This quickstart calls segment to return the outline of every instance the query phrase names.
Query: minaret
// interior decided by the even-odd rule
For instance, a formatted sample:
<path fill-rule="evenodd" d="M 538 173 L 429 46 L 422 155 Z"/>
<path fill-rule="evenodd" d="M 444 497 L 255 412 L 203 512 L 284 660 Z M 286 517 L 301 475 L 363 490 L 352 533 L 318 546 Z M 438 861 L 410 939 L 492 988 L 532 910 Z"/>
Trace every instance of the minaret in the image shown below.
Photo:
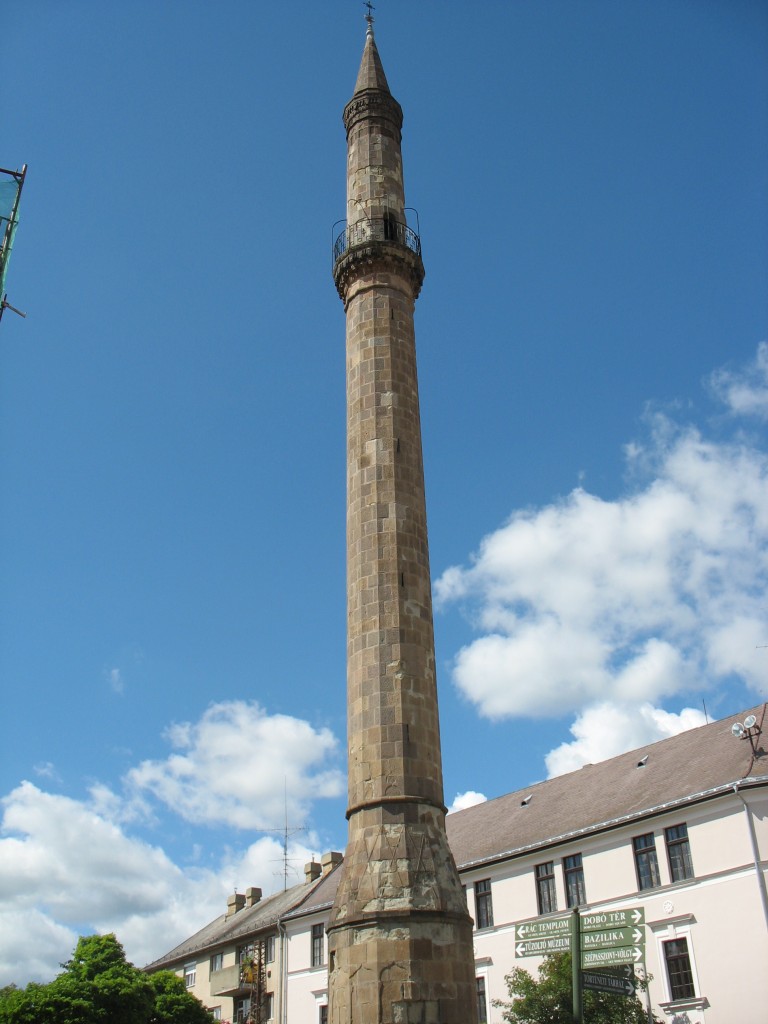
<path fill-rule="evenodd" d="M 436 683 L 431 594 L 413 315 L 424 274 L 419 237 L 406 224 L 401 149 L 402 109 L 391 95 L 374 39 L 371 15 L 354 95 L 343 112 L 347 136 L 347 225 L 334 246 L 334 279 L 346 310 L 347 438 L 347 531 L 349 835 L 342 880 L 329 923 L 329 1024 L 473 1024 L 477 1019 L 472 928 L 458 874 L 446 840 Z"/>

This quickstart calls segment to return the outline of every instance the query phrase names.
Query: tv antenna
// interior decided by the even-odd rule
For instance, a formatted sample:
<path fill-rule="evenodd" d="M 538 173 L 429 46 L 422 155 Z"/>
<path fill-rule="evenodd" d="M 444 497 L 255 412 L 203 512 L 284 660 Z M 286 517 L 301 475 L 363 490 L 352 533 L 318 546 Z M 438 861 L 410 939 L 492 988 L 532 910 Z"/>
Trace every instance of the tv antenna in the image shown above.
<path fill-rule="evenodd" d="M 269 828 L 259 829 L 258 831 L 267 833 L 280 834 L 282 837 L 283 857 L 282 855 L 283 871 L 283 890 L 286 891 L 288 887 L 288 868 L 290 859 L 288 855 L 288 839 L 302 831 L 307 831 L 307 826 L 293 826 L 288 824 L 287 789 L 287 781 L 285 782 L 284 805 L 285 810 L 284 822 L 283 826 L 279 828 Z"/>

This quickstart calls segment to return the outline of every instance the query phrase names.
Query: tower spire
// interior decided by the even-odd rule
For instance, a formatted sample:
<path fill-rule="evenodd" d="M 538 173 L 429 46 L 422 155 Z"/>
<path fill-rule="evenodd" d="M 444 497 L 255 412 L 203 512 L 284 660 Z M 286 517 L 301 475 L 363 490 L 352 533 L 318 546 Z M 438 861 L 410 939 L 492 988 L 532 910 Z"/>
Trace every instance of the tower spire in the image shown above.
<path fill-rule="evenodd" d="M 369 11 L 365 47 L 353 97 L 343 111 L 347 137 L 347 226 L 335 243 L 334 279 L 346 311 L 347 420 L 347 536 L 348 840 L 343 873 L 329 923 L 329 1024 L 475 1024 L 477 1019 L 472 928 L 457 870 L 446 841 L 427 531 L 413 313 L 424 275 L 419 236 L 406 224 L 401 149 L 402 109 L 390 93 L 373 36 Z"/>

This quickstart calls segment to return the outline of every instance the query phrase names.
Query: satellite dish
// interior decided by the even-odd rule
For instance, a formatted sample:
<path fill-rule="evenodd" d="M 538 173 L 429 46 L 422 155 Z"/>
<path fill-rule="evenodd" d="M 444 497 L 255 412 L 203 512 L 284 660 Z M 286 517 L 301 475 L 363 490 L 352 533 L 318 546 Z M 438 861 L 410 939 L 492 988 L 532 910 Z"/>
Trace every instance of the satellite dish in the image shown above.
<path fill-rule="evenodd" d="M 744 735 L 745 731 L 744 725 L 738 722 L 733 724 L 732 729 L 732 734 L 736 737 L 741 737 Z"/>
<path fill-rule="evenodd" d="M 756 723 L 756 717 L 754 714 L 750 714 L 744 721 L 744 727 L 747 729 L 751 729 Z"/>

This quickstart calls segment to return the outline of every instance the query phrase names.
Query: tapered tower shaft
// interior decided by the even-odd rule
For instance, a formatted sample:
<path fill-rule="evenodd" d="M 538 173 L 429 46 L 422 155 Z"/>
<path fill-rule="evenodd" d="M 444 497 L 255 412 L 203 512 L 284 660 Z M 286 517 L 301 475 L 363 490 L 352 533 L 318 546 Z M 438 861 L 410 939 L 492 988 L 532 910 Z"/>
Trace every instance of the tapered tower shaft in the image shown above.
<path fill-rule="evenodd" d="M 334 277 L 347 314 L 347 499 L 349 838 L 341 883 L 329 925 L 329 1005 L 332 1024 L 474 1024 L 476 1012 L 471 923 L 445 832 L 429 564 L 413 314 L 424 273 L 418 236 L 406 224 L 401 152 L 402 110 L 389 91 L 370 23 L 354 96 L 343 111 L 348 143 L 347 226 L 335 245 Z"/>

